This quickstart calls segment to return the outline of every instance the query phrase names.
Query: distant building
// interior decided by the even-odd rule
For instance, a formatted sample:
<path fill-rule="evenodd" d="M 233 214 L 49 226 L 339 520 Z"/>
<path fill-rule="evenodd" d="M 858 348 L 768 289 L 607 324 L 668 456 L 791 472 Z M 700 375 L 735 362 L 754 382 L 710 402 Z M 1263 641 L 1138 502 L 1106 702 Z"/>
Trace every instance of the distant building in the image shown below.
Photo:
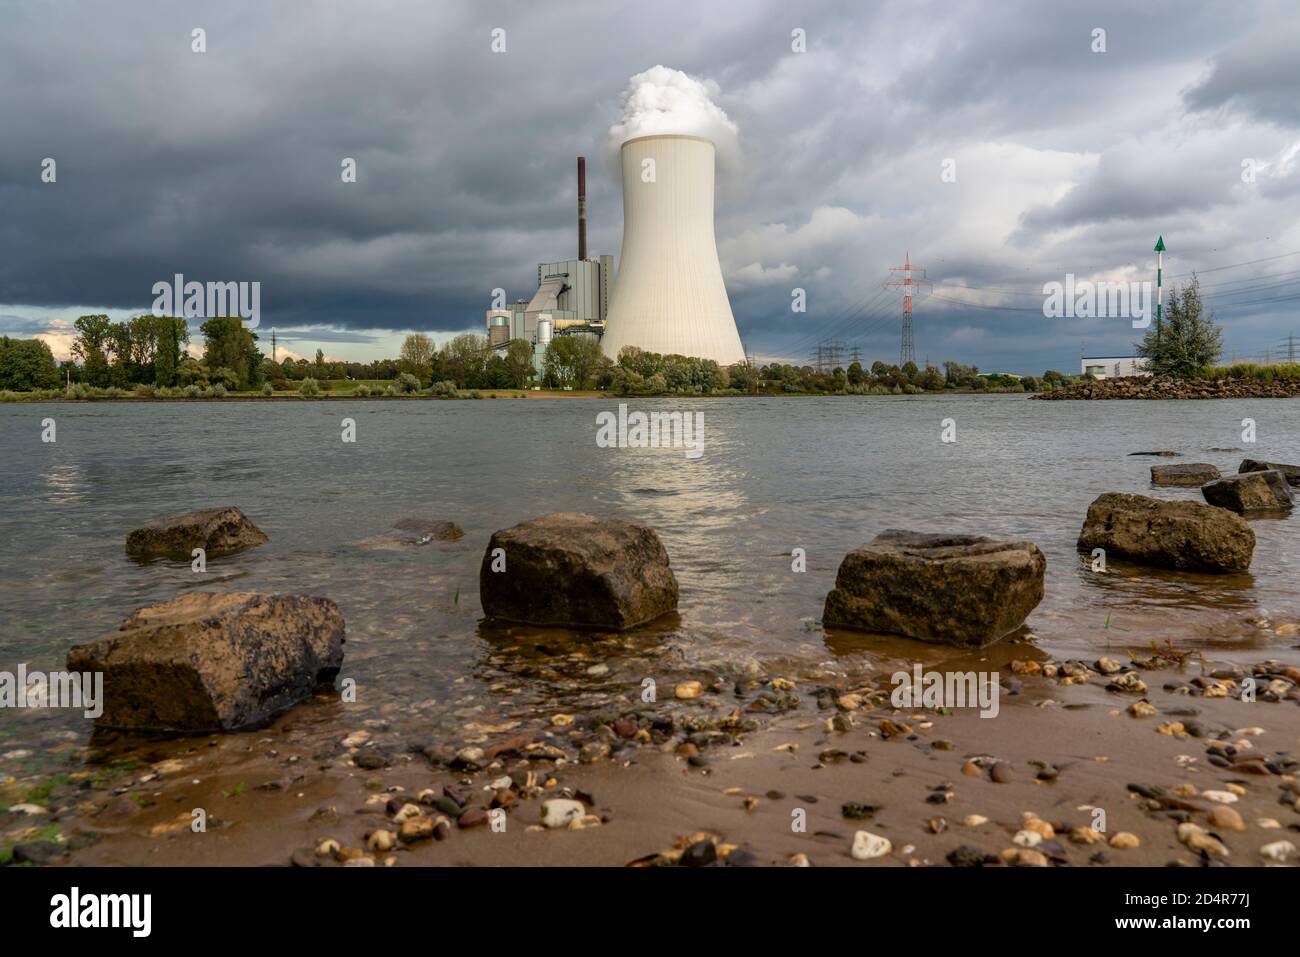
<path fill-rule="evenodd" d="M 1098 379 L 1150 375 L 1146 370 L 1147 358 L 1132 356 L 1104 356 L 1102 357 L 1082 357 L 1081 362 L 1081 374 L 1089 374 Z"/>

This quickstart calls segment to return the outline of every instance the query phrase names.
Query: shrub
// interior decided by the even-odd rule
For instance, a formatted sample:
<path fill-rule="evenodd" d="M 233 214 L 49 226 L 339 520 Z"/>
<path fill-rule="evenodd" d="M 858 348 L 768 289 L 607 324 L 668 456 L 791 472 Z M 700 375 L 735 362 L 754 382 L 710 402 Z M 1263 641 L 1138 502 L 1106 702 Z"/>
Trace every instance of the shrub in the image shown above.
<path fill-rule="evenodd" d="M 263 396 L 269 396 L 273 395 L 274 390 L 272 385 L 269 381 L 262 385 L 261 392 Z"/>
<path fill-rule="evenodd" d="M 137 397 L 144 398 L 155 398 L 157 394 L 156 386 L 149 384 L 142 383 L 135 386 L 134 393 Z"/>
<path fill-rule="evenodd" d="M 289 381 L 283 378 L 277 377 L 270 382 L 275 391 L 290 391 L 290 385 Z"/>
<path fill-rule="evenodd" d="M 356 387 L 353 392 L 353 396 L 366 397 L 371 395 L 371 391 L 369 387 L 363 384 Z"/>
<path fill-rule="evenodd" d="M 417 393 L 420 389 L 420 380 L 415 375 L 408 373 L 400 373 L 396 381 L 396 386 L 399 391 L 403 393 Z"/>
<path fill-rule="evenodd" d="M 227 389 L 222 383 L 218 382 L 211 387 L 210 392 L 211 396 L 215 398 L 223 398 L 227 393 Z"/>
<path fill-rule="evenodd" d="M 301 395 L 310 397 L 319 395 L 320 389 L 317 380 L 310 378 L 305 378 L 302 383 L 299 390 Z"/>
<path fill-rule="evenodd" d="M 185 398 L 197 398 L 202 395 L 203 391 L 197 384 L 192 384 L 185 387 L 183 393 Z"/>
<path fill-rule="evenodd" d="M 433 383 L 430 387 L 429 394 L 441 397 L 456 397 L 457 390 L 454 382 L 447 380 L 444 380 Z"/>

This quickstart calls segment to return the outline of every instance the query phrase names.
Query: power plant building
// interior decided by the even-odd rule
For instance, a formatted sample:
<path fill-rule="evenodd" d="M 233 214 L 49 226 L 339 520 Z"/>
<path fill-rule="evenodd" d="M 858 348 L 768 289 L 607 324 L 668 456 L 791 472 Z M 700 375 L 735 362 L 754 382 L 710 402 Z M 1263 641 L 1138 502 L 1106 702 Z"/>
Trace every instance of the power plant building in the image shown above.
<path fill-rule="evenodd" d="M 489 310 L 485 317 L 490 348 L 505 349 L 512 340 L 521 339 L 534 346 L 534 364 L 540 371 L 542 354 L 554 336 L 583 335 L 598 337 L 603 353 L 614 360 L 625 345 L 648 351 L 711 359 L 724 366 L 746 361 L 722 276 L 714 237 L 714 143 L 698 136 L 656 135 L 633 138 L 622 145 L 624 224 L 622 256 L 616 282 L 612 256 L 587 257 L 585 159 L 578 157 L 578 255 L 575 259 L 537 264 L 537 290 L 529 300 L 519 300 L 500 310 Z"/>

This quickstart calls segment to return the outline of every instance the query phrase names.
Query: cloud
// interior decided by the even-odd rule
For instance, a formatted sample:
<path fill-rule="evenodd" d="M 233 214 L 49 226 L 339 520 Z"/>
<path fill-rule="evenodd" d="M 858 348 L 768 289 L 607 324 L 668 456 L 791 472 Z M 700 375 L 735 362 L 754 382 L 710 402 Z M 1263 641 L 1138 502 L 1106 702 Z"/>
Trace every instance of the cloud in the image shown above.
<path fill-rule="evenodd" d="M 620 99 L 621 116 L 608 130 L 607 150 L 616 156 L 622 144 L 633 137 L 662 134 L 682 134 L 704 137 L 714 142 L 720 166 L 729 171 L 739 165 L 739 129 L 715 101 L 720 93 L 719 84 L 707 79 L 698 79 L 679 70 L 657 65 L 631 77 Z"/>

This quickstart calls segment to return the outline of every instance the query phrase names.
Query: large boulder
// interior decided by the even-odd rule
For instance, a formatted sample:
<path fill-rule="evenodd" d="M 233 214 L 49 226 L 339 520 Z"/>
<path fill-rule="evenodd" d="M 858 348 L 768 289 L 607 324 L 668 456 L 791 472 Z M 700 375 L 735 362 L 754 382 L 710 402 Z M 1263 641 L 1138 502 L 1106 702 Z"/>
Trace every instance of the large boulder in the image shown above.
<path fill-rule="evenodd" d="M 825 626 L 901 635 L 928 641 L 971 647 L 984 646 L 1019 628 L 1043 597 L 1046 559 L 1035 544 L 1025 541 L 1003 541 L 968 535 L 929 534 L 889 529 L 846 556 L 839 567 L 835 588 L 827 596 L 823 616 Z"/>
<path fill-rule="evenodd" d="M 1166 501 L 1140 495 L 1111 492 L 1101 495 L 1090 505 L 1077 544 L 1081 551 L 1103 548 L 1109 558 L 1122 558 L 1136 563 L 1178 569 L 1228 573 L 1249 568 L 1255 542 L 1254 532 L 1241 517 L 1225 509 L 1190 501 Z"/>
<path fill-rule="evenodd" d="M 552 513 L 492 534 L 480 568 L 480 595 L 484 611 L 489 618 L 533 624 L 623 630 L 640 625 L 677 609 L 678 585 L 662 543 L 652 529 L 615 519 L 600 519 L 581 513 Z"/>
<path fill-rule="evenodd" d="M 1281 472 L 1292 487 L 1300 487 L 1300 466 L 1287 464 L 1265 462 L 1257 460 L 1245 459 L 1239 467 L 1239 473 L 1275 470 Z"/>
<path fill-rule="evenodd" d="M 237 507 L 219 507 L 172 515 L 156 519 L 128 534 L 125 545 L 128 556 L 140 559 L 160 558 L 190 559 L 194 548 L 204 548 L 207 558 L 229 554 L 266 543 L 270 539 Z"/>
<path fill-rule="evenodd" d="M 464 536 L 463 530 L 451 521 L 437 521 L 415 518 L 406 518 L 395 522 L 389 529 L 378 535 L 358 541 L 356 545 L 361 548 L 376 550 L 400 550 L 427 545 L 433 542 L 449 542 L 458 540 Z"/>
<path fill-rule="evenodd" d="M 1245 472 L 1208 483 L 1202 487 L 1202 494 L 1209 504 L 1228 509 L 1243 515 L 1288 510 L 1294 505 L 1294 496 L 1283 472 L 1277 470 Z"/>
<path fill-rule="evenodd" d="M 1222 477 L 1220 472 L 1214 465 L 1201 463 L 1190 463 L 1186 464 L 1150 466 L 1151 483 L 1158 486 L 1199 486 Z"/>
<path fill-rule="evenodd" d="M 134 612 L 109 636 L 70 648 L 67 660 L 69 671 L 104 673 L 103 712 L 97 719 L 98 726 L 120 729 L 195 733 L 232 730 L 261 724 L 334 680 L 343 662 L 344 621 L 336 605 L 327 599 L 295 595 L 194 592 Z"/>

